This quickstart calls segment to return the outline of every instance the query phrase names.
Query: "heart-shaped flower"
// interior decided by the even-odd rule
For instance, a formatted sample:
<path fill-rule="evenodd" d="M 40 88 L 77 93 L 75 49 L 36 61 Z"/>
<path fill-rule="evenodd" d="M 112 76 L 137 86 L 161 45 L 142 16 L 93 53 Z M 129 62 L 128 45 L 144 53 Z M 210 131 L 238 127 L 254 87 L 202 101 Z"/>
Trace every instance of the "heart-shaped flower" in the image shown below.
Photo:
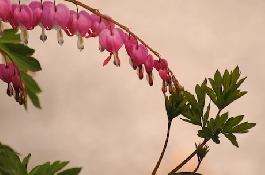
<path fill-rule="evenodd" d="M 67 25 L 65 31 L 69 37 L 70 36 L 76 35 L 78 38 L 77 42 L 77 46 L 80 51 L 84 49 L 83 40 L 84 39 L 81 37 L 85 37 L 89 32 L 91 28 L 92 22 L 92 20 L 90 14 L 85 11 L 81 11 L 78 13 L 72 10 L 70 12 L 70 18 Z"/>
<path fill-rule="evenodd" d="M 12 15 L 11 10 L 12 9 L 11 2 L 8 0 L 0 0 L 0 38 L 3 34 L 4 26 L 2 21 L 6 22 L 11 16 Z"/>
<path fill-rule="evenodd" d="M 33 26 L 32 25 L 33 19 L 33 15 L 32 11 L 29 7 L 29 6 L 24 4 L 22 5 L 16 4 L 12 4 L 12 16 L 10 20 L 10 23 L 14 29 L 20 28 L 19 29 L 21 30 L 20 37 L 21 40 L 25 45 L 28 44 L 28 37 L 29 39 L 28 31 L 26 30 L 31 30 Z"/>
<path fill-rule="evenodd" d="M 118 51 L 122 46 L 124 43 L 125 39 L 125 35 L 123 31 L 124 30 L 122 30 L 118 28 L 115 28 L 111 30 L 105 29 L 102 31 L 101 32 L 99 36 L 99 42 L 101 46 L 109 52 L 110 52 L 110 56 L 104 61 L 103 65 L 106 65 L 109 61 L 111 57 L 112 53 L 114 56 L 114 63 L 116 66 L 120 66 L 120 60 L 118 56 Z"/>
<path fill-rule="evenodd" d="M 61 46 L 64 43 L 62 31 L 61 29 L 65 30 L 67 26 L 70 16 L 70 12 L 68 8 L 65 4 L 62 4 L 60 3 L 56 5 L 52 2 L 48 1 L 45 1 L 43 4 L 43 9 L 41 17 L 41 21 L 44 28 L 48 30 L 55 29 L 57 32 L 57 36 L 58 42 Z"/>

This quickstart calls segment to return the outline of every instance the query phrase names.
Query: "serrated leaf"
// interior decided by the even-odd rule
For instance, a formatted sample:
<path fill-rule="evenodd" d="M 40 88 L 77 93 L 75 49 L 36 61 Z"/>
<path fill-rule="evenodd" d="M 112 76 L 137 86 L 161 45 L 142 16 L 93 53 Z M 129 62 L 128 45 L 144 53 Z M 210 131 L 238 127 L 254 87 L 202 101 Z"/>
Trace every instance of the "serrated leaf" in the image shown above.
<path fill-rule="evenodd" d="M 6 169 L 8 170 L 12 170 L 12 173 L 15 175 L 27 175 L 27 173 L 26 169 L 22 164 L 20 161 L 19 157 L 12 151 L 8 149 L 1 149 L 0 161 L 0 165 Z"/>
<path fill-rule="evenodd" d="M 223 130 L 224 125 L 228 118 L 228 112 L 225 113 L 220 116 L 217 116 L 215 120 L 215 127 L 214 131 L 215 133 L 218 129 L 219 131 Z"/>
<path fill-rule="evenodd" d="M 39 61 L 32 57 L 31 56 L 34 52 L 34 50 L 27 47 L 22 44 L 16 43 L 0 43 L 0 48 L 6 52 L 12 59 L 19 69 L 20 69 L 26 72 L 29 70 L 32 71 L 37 71 L 41 70 L 41 67 Z"/>
<path fill-rule="evenodd" d="M 78 175 L 81 171 L 82 168 L 71 168 L 69 169 L 68 169 L 58 173 L 57 175 Z"/>
<path fill-rule="evenodd" d="M 225 124 L 223 130 L 225 132 L 230 132 L 231 129 L 237 125 L 243 120 L 244 116 L 245 115 L 240 115 L 238 116 L 229 118 Z"/>
<path fill-rule="evenodd" d="M 20 42 L 20 37 L 18 33 L 17 35 L 18 30 L 16 29 L 7 29 L 3 31 L 3 35 L 4 36 L 0 37 L 0 43 L 11 43 Z"/>
<path fill-rule="evenodd" d="M 230 141 L 234 146 L 239 147 L 237 140 L 235 136 L 236 135 L 234 135 L 231 133 L 228 133 L 224 134 L 226 138 L 230 140 Z"/>
<path fill-rule="evenodd" d="M 242 123 L 238 125 L 233 128 L 232 128 L 230 132 L 233 133 L 244 133 L 248 132 L 248 130 L 252 128 L 257 124 L 255 123 L 251 123 L 246 122 Z"/>
<path fill-rule="evenodd" d="M 198 134 L 197 135 L 202 138 L 212 138 L 212 133 L 210 129 L 206 127 L 206 128 L 201 129 L 203 130 L 198 130 Z"/>
<path fill-rule="evenodd" d="M 55 161 L 54 163 L 49 166 L 47 170 L 47 174 L 53 174 L 57 172 L 66 166 L 69 162 L 70 161 L 59 162 L 61 161 Z"/>
<path fill-rule="evenodd" d="M 22 162 L 22 164 L 27 170 L 28 163 L 31 156 L 30 152 L 28 155 L 28 156 L 25 157 Z"/>
<path fill-rule="evenodd" d="M 29 174 L 30 175 L 45 175 L 47 170 L 50 165 L 50 162 L 47 162 L 41 165 L 39 165 L 33 168 Z"/>
<path fill-rule="evenodd" d="M 206 88 L 206 92 L 207 94 L 216 106 L 217 103 L 217 99 L 216 96 L 214 92 L 211 88 L 207 87 Z"/>
<path fill-rule="evenodd" d="M 209 105 L 208 104 L 207 109 L 203 117 L 203 127 L 205 127 L 207 123 L 209 117 L 210 111 L 210 102 Z"/>
<path fill-rule="evenodd" d="M 32 77 L 32 76 L 29 75 L 21 71 L 21 75 L 22 79 L 25 84 L 26 88 L 27 88 L 31 91 L 37 93 L 41 92 L 42 91 L 37 83 Z"/>

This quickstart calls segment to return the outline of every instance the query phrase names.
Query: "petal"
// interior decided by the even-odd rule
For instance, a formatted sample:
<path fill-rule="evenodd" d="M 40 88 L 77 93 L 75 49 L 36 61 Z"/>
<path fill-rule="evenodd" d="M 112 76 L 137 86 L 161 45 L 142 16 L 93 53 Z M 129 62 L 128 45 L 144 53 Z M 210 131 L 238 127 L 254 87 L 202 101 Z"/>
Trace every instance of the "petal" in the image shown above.
<path fill-rule="evenodd" d="M 160 69 L 159 72 L 160 77 L 164 80 L 167 80 L 168 79 L 167 72 L 168 71 L 164 70 Z"/>
<path fill-rule="evenodd" d="M 90 17 L 89 13 L 85 12 L 87 11 L 82 11 L 78 14 L 77 27 L 79 32 L 81 36 L 85 36 L 85 35 L 91 27 L 92 23 L 91 17 Z"/>
<path fill-rule="evenodd" d="M 122 32 L 124 32 L 120 29 L 113 29 L 112 32 L 110 30 L 106 29 L 105 29 L 100 33 L 99 37 L 99 41 L 103 48 L 104 48 L 108 51 L 112 53 L 116 52 L 117 53 L 118 51 L 122 46 L 124 42 L 125 37 Z"/>
<path fill-rule="evenodd" d="M 41 39 L 44 43 L 47 39 L 47 35 L 45 34 L 45 30 L 42 26 L 42 32 L 40 36 L 40 41 Z"/>
<path fill-rule="evenodd" d="M 34 27 L 38 25 L 39 25 L 39 24 L 41 20 L 42 9 L 42 5 L 40 1 L 32 1 L 29 5 L 30 9 L 31 8 L 33 15 L 33 19 L 32 26 Z"/>
<path fill-rule="evenodd" d="M 149 73 L 147 72 L 152 72 L 154 65 L 154 61 L 153 56 L 149 54 L 146 59 L 144 64 L 145 66 L 146 72 Z"/>
<path fill-rule="evenodd" d="M 58 45 L 59 43 L 62 47 L 63 43 L 64 43 L 62 30 L 60 29 L 61 30 L 57 30 L 57 35 Z"/>
<path fill-rule="evenodd" d="M 79 35 L 77 42 L 77 46 L 80 51 L 82 51 L 84 48 L 84 41 L 82 37 L 80 36 Z"/>
<path fill-rule="evenodd" d="M 68 23 L 66 28 L 65 31 L 66 32 L 68 36 L 72 36 L 76 33 L 78 29 L 77 28 L 77 15 L 76 11 L 70 10 L 70 15 Z"/>
<path fill-rule="evenodd" d="M 27 29 L 22 29 L 20 34 L 20 38 L 24 45 L 27 45 L 28 43 L 29 35 Z"/>
<path fill-rule="evenodd" d="M 57 6 L 56 4 L 55 20 L 58 25 L 58 26 L 56 24 L 54 27 L 57 31 L 58 29 L 56 28 L 59 26 L 61 29 L 65 29 L 67 26 L 70 16 L 70 12 L 68 8 L 65 4 L 59 3 Z"/>
<path fill-rule="evenodd" d="M 106 60 L 104 60 L 103 65 L 104 66 L 110 61 L 111 57 L 111 56 L 112 55 L 108 56 Z"/>
<path fill-rule="evenodd" d="M 10 0 L 0 0 L 0 22 L 1 20 L 1 19 L 5 22 L 10 18 L 12 14 L 11 12 L 12 8 Z"/>
<path fill-rule="evenodd" d="M 26 27 L 27 30 L 32 29 L 33 15 L 32 11 L 29 7 L 28 5 L 22 4 L 24 5 L 20 5 L 20 13 L 18 15 L 18 19 L 20 23 L 20 25 L 22 25 Z"/>
<path fill-rule="evenodd" d="M 49 1 L 45 1 L 43 4 L 43 11 L 41 15 L 41 22 L 44 28 L 48 30 L 51 30 L 53 27 L 55 20 L 55 16 L 54 18 L 55 12 L 55 7 L 54 3 Z"/>

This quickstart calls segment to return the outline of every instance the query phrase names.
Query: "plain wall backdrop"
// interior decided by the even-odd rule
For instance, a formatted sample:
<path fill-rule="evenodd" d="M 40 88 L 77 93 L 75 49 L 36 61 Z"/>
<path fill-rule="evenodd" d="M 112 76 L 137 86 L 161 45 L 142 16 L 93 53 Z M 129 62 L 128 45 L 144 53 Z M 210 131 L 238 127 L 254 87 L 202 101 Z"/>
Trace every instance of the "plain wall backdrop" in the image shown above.
<path fill-rule="evenodd" d="M 136 73 L 130 66 L 128 57 L 123 46 L 119 54 L 121 61 L 121 67 L 117 68 L 111 62 L 103 68 L 103 61 L 108 56 L 107 52 L 100 53 L 98 49 L 98 38 L 85 40 L 85 49 L 81 52 L 76 48 L 77 37 L 64 37 L 65 42 L 62 48 L 57 42 L 55 30 L 47 31 L 48 39 L 44 44 L 39 39 L 41 28 L 37 27 L 30 33 L 29 46 L 37 50 L 34 55 L 40 62 L 44 70 L 34 75 L 43 91 L 39 96 L 43 110 L 35 109 L 30 103 L 27 111 L 6 95 L 6 84 L 0 81 L 0 141 L 11 146 L 24 157 L 29 153 L 33 153 L 29 164 L 30 168 L 47 161 L 64 160 L 70 160 L 70 166 L 83 166 L 82 175 L 111 175 L 115 174 L 138 175 L 151 174 L 160 154 L 166 136 L 167 120 L 163 95 L 160 90 L 161 86 L 161 80 L 155 72 L 154 86 L 150 87 L 145 80 L 140 81 Z M 234 147 L 226 138 L 222 137 L 220 146 L 209 141 L 210 151 L 199 169 L 200 173 L 212 175 L 235 175 L 263 174 L 265 158 L 264 119 L 265 110 L 264 106 L 265 72 L 264 66 L 265 50 L 265 0 L 259 0 L 158 0 L 149 1 L 145 0 L 96 0 L 82 1 L 87 4 L 105 14 L 109 14 L 114 19 L 125 25 L 168 60 L 169 64 L 179 81 L 187 90 L 194 92 L 195 85 L 202 82 L 204 78 L 213 76 L 214 72 L 218 69 L 222 72 L 226 69 L 232 70 L 237 64 L 240 68 L 243 76 L 248 77 L 241 89 L 248 91 L 246 95 L 223 111 L 229 110 L 231 116 L 244 114 L 246 121 L 258 123 L 256 127 L 249 133 L 238 136 L 239 148 Z M 198 127 L 190 125 L 176 118 L 173 123 L 168 147 L 160 168 L 158 174 L 166 174 L 189 155 L 195 148 L 194 143 L 203 141 L 196 136 Z M 183 170 L 192 171 L 196 166 L 196 157 L 192 162 L 186 165 Z M 77 8 L 70 3 L 65 2 L 71 10 Z M 215 109 L 210 116 L 215 116 Z M 21 1 L 21 3 L 28 3 L 31 1 Z"/>

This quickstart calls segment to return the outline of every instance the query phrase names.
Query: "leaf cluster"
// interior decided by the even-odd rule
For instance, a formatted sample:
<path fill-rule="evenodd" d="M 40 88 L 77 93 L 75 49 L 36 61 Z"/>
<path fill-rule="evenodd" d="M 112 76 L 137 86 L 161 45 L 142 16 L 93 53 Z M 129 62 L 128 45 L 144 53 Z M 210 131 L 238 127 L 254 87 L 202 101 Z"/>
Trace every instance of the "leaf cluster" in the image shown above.
<path fill-rule="evenodd" d="M 11 148 L 9 146 L 3 145 L 0 142 L 0 175 L 56 175 L 77 175 L 81 172 L 81 168 L 72 168 L 61 171 L 69 162 L 67 161 L 56 161 L 53 163 L 48 162 L 41 165 L 39 165 L 34 168 L 29 172 L 27 170 L 28 163 L 31 156 L 31 154 L 29 154 L 21 161 L 17 153 Z"/>
<path fill-rule="evenodd" d="M 228 112 L 220 114 L 223 109 L 227 106 L 247 93 L 246 91 L 241 91 L 239 88 L 241 84 L 245 81 L 246 77 L 240 79 L 240 73 L 238 65 L 234 70 L 230 72 L 227 70 L 225 70 L 223 75 L 217 70 L 214 75 L 214 78 L 209 78 L 204 80 L 200 85 L 196 84 L 195 90 L 196 96 L 187 91 L 183 92 L 182 95 L 178 94 L 178 96 L 174 95 L 174 94 L 166 98 L 166 107 L 169 119 L 176 115 L 182 114 L 184 118 L 180 118 L 184 121 L 202 127 L 198 132 L 198 136 L 207 139 L 212 139 L 215 143 L 220 144 L 219 134 L 223 134 L 226 138 L 230 140 L 232 144 L 238 147 L 238 145 L 235 134 L 240 133 L 247 133 L 250 129 L 256 125 L 255 123 L 243 122 L 244 115 L 239 115 L 235 117 L 229 117 Z M 214 118 L 210 116 L 211 102 L 218 108 L 218 114 Z M 206 106 L 206 96 L 212 101 Z M 210 85 L 207 84 L 207 80 L 209 81 Z"/>
<path fill-rule="evenodd" d="M 17 30 L 11 29 L 6 29 L 5 31 L 4 29 L 4 34 L 0 39 L 0 48 L 5 54 L 2 53 L 8 63 L 12 61 L 17 67 L 20 73 L 20 75 L 25 84 L 25 89 L 26 93 L 32 102 L 35 107 L 41 108 L 38 96 L 37 94 L 41 92 L 40 88 L 36 82 L 32 77 L 33 76 L 27 75 L 28 71 L 34 72 L 42 70 L 39 61 L 33 57 L 31 56 L 34 54 L 35 50 L 28 47 L 20 43 L 20 38 L 18 33 L 17 35 Z M 25 105 L 26 109 L 27 107 L 27 102 Z"/>

